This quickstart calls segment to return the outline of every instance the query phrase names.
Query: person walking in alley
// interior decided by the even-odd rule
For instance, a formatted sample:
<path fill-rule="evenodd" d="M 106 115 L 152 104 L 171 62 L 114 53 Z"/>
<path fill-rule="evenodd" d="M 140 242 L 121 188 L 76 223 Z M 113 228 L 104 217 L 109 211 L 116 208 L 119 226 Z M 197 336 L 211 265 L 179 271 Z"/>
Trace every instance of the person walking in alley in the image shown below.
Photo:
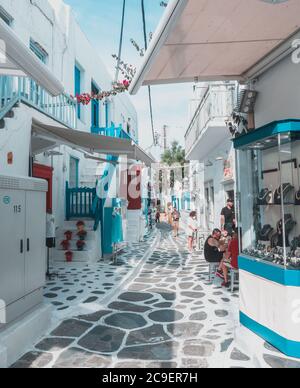
<path fill-rule="evenodd" d="M 172 213 L 172 217 L 173 227 L 174 236 L 175 238 L 178 237 L 180 225 L 180 213 L 175 206 L 174 209 Z"/>
<path fill-rule="evenodd" d="M 171 203 L 168 203 L 167 210 L 167 216 L 169 225 L 172 225 L 172 216 L 173 208 Z"/>
<path fill-rule="evenodd" d="M 221 230 L 223 231 L 227 231 L 230 236 L 236 228 L 236 222 L 234 208 L 234 203 L 232 199 L 228 199 L 227 202 L 227 206 L 222 209 L 221 216 Z"/>
<path fill-rule="evenodd" d="M 190 213 L 188 220 L 188 248 L 190 253 L 194 252 L 193 251 L 194 243 L 196 237 L 196 233 L 198 228 L 197 219 L 197 213 L 194 211 Z"/>

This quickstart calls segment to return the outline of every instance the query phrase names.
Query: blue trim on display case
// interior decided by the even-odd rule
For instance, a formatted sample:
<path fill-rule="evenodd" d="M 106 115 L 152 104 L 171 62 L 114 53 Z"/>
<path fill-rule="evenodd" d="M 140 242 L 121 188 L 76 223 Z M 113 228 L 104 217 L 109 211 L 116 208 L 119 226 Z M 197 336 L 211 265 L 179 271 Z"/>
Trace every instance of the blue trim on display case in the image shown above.
<path fill-rule="evenodd" d="M 285 338 L 281 336 L 273 331 L 262 325 L 253 320 L 246 315 L 240 311 L 240 323 L 245 327 L 259 336 L 286 355 L 290 357 L 300 358 L 300 342 L 292 341 Z"/>
<path fill-rule="evenodd" d="M 289 287 L 300 287 L 300 271 L 294 270 L 287 270 L 282 267 L 274 265 L 270 263 L 261 261 L 259 259 L 251 258 L 244 256 L 239 256 L 239 269 L 248 272 L 252 274 L 266 279 L 279 284 Z"/>
<path fill-rule="evenodd" d="M 250 144 L 267 138 L 276 135 L 283 133 L 292 132 L 300 132 L 300 120 L 296 119 L 287 119 L 289 120 L 275 121 L 253 131 L 245 135 L 239 137 L 233 140 L 234 146 L 237 149 L 241 148 Z"/>

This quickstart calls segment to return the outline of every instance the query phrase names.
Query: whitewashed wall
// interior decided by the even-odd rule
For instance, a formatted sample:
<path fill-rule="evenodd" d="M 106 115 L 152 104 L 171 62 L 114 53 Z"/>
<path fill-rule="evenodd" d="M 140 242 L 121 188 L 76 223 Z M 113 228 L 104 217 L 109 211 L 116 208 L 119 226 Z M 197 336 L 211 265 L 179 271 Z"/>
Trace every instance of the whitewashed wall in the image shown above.
<path fill-rule="evenodd" d="M 29 46 L 30 38 L 38 42 L 47 52 L 49 56 L 47 65 L 56 77 L 63 83 L 66 93 L 73 95 L 75 87 L 74 72 L 75 64 L 79 65 L 83 71 L 81 88 L 82 92 L 90 92 L 92 80 L 102 90 L 110 89 L 112 81 L 111 76 L 77 23 L 70 7 L 66 5 L 60 0 L 0 0 L 0 5 L 14 18 L 12 28 L 25 45 Z M 31 130 L 30 126 L 31 118 L 37 114 L 33 109 L 19 108 L 18 116 L 26 112 L 22 122 L 22 128 L 18 129 L 17 120 L 11 121 L 10 126 L 17 125 L 9 130 L 0 132 L 0 173 L 14 175 L 28 175 L 30 136 Z M 69 164 L 70 156 L 80 159 L 79 172 L 82 176 L 88 162 L 83 158 L 82 154 L 62 145 L 59 149 L 63 156 L 54 157 L 53 162 L 54 170 L 53 205 L 58 224 L 61 225 L 64 219 L 65 193 L 65 183 L 69 178 Z M 111 112 L 111 121 L 118 125 L 124 125 L 130 117 L 132 130 L 138 138 L 138 126 L 137 113 L 127 94 L 113 98 Z M 78 122 L 78 130 L 90 132 L 91 124 L 91 105 L 82 108 L 82 118 Z M 100 126 L 105 126 L 105 105 L 100 102 Z M 13 166 L 8 166 L 6 162 L 6 156 L 9 151 L 14 151 L 15 158 Z M 45 165 L 51 166 L 51 159 L 40 155 L 36 161 Z M 44 121 L 48 121 L 48 118 L 44 117 Z"/>

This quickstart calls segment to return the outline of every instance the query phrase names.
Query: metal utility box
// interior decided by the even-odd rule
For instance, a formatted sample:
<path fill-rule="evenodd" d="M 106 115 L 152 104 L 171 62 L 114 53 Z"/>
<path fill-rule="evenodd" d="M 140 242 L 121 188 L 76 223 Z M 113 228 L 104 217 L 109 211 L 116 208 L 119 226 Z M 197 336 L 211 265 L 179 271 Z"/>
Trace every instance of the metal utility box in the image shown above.
<path fill-rule="evenodd" d="M 43 288 L 45 283 L 46 263 L 46 193 L 48 189 L 47 181 L 24 177 L 0 176 L 0 328 L 12 322 L 42 302 L 43 298 Z"/>

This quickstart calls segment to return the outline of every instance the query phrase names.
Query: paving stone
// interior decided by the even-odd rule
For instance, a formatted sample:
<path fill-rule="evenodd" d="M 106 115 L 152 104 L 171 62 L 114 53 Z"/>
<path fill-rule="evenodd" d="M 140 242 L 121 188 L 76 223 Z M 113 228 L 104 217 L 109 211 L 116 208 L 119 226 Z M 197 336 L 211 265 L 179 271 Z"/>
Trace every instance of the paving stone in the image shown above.
<path fill-rule="evenodd" d="M 101 353 L 111 353 L 119 350 L 123 340 L 125 336 L 125 332 L 119 329 L 100 325 L 97 326 L 83 337 L 78 343 L 80 346 L 89 351 L 95 351 Z"/>
<path fill-rule="evenodd" d="M 177 338 L 194 338 L 198 336 L 200 332 L 204 327 L 204 325 L 192 322 L 189 322 L 185 323 L 179 323 L 168 325 L 167 328 L 168 332 Z"/>
<path fill-rule="evenodd" d="M 187 340 L 189 341 L 185 341 L 184 345 L 183 350 L 184 355 L 188 356 L 205 357 L 211 357 L 213 354 L 216 348 L 214 344 L 213 343 L 209 341 L 199 340 Z"/>
<path fill-rule="evenodd" d="M 229 315 L 228 311 L 224 310 L 216 310 L 215 313 L 216 316 L 220 318 L 223 318 L 228 316 Z"/>
<path fill-rule="evenodd" d="M 97 322 L 103 317 L 113 312 L 110 310 L 101 310 L 92 314 L 85 315 L 81 315 L 76 318 L 82 320 L 83 320 L 91 322 Z"/>
<path fill-rule="evenodd" d="M 144 313 L 150 310 L 152 308 L 136 304 L 123 302 L 113 302 L 107 307 L 110 309 L 122 311 L 135 312 L 140 313 Z"/>
<path fill-rule="evenodd" d="M 149 318 L 154 321 L 157 322 L 175 322 L 180 320 L 184 318 L 184 316 L 180 311 L 168 309 L 164 310 L 155 311 L 149 314 Z"/>
<path fill-rule="evenodd" d="M 130 333 L 127 339 L 126 346 L 145 344 L 162 342 L 164 341 L 171 340 L 171 338 L 165 331 L 163 326 L 161 325 L 155 325 L 151 326 L 144 329 L 133 331 Z"/>
<path fill-rule="evenodd" d="M 62 369 L 92 368 L 105 368 L 109 367 L 111 362 L 110 358 L 97 355 L 83 350 L 78 348 L 71 348 L 62 353 L 54 364 L 54 368 L 58 369 Z"/>
<path fill-rule="evenodd" d="M 48 352 L 55 352 L 60 351 L 68 347 L 74 341 L 73 339 L 61 338 L 45 338 L 35 346 L 37 350 Z"/>
<path fill-rule="evenodd" d="M 233 342 L 234 340 L 235 339 L 232 338 L 224 340 L 221 344 L 221 351 L 222 353 L 227 352 L 227 351 Z"/>
<path fill-rule="evenodd" d="M 172 360 L 176 358 L 179 345 L 175 342 L 165 342 L 160 344 L 126 347 L 118 353 L 118 359 L 127 359 L 148 360 L 158 360 L 163 361 L 168 360 Z"/>
<path fill-rule="evenodd" d="M 145 365 L 145 368 L 152 369 L 163 369 L 161 370 L 170 369 L 176 369 L 177 367 L 177 363 L 175 362 L 153 362 Z"/>
<path fill-rule="evenodd" d="M 183 360 L 182 358 L 182 363 L 181 368 L 194 369 L 207 369 L 209 366 L 208 362 L 205 358 L 201 359 L 197 358 L 198 359 L 190 358 L 184 358 Z"/>
<path fill-rule="evenodd" d="M 190 320 L 193 321 L 203 321 L 207 320 L 208 317 L 206 313 L 204 312 L 198 312 L 200 313 L 195 313 L 190 316 Z"/>
<path fill-rule="evenodd" d="M 71 319 L 63 322 L 51 333 L 51 336 L 58 337 L 70 337 L 75 338 L 79 337 L 85 333 L 88 329 L 92 327 L 92 324 L 91 324 L 81 321 L 75 319 Z"/>
<path fill-rule="evenodd" d="M 239 361 L 250 361 L 250 358 L 237 349 L 235 347 L 231 354 L 230 358 L 232 359 L 230 360 Z"/>
<path fill-rule="evenodd" d="M 191 292 L 187 291 L 189 292 L 181 292 L 182 296 L 194 299 L 200 299 L 204 297 L 205 297 L 205 293 L 201 292 Z"/>
<path fill-rule="evenodd" d="M 45 367 L 52 361 L 53 357 L 51 354 L 47 353 L 37 352 L 33 352 L 33 351 L 27 353 L 14 364 L 10 367 L 16 369 L 34 369 L 43 368 Z"/>
<path fill-rule="evenodd" d="M 98 300 L 98 297 L 91 297 L 89 298 L 82 303 L 86 304 L 89 304 L 94 302 Z"/>
<path fill-rule="evenodd" d="M 127 329 L 130 330 L 140 328 L 146 326 L 147 324 L 146 320 L 144 319 L 142 315 L 140 315 L 132 313 L 117 313 L 112 315 L 105 319 L 105 323 L 108 325 L 116 327 L 123 329 Z"/>
<path fill-rule="evenodd" d="M 267 354 L 266 353 L 263 357 L 265 362 L 271 367 L 275 369 L 300 369 L 300 362 L 293 360 L 285 358 L 275 356 Z"/>
<path fill-rule="evenodd" d="M 134 362 L 127 361 L 129 362 L 123 361 L 125 362 L 120 362 L 116 364 L 115 364 L 114 368 L 119 369 L 142 369 L 144 366 L 142 363 Z"/>

